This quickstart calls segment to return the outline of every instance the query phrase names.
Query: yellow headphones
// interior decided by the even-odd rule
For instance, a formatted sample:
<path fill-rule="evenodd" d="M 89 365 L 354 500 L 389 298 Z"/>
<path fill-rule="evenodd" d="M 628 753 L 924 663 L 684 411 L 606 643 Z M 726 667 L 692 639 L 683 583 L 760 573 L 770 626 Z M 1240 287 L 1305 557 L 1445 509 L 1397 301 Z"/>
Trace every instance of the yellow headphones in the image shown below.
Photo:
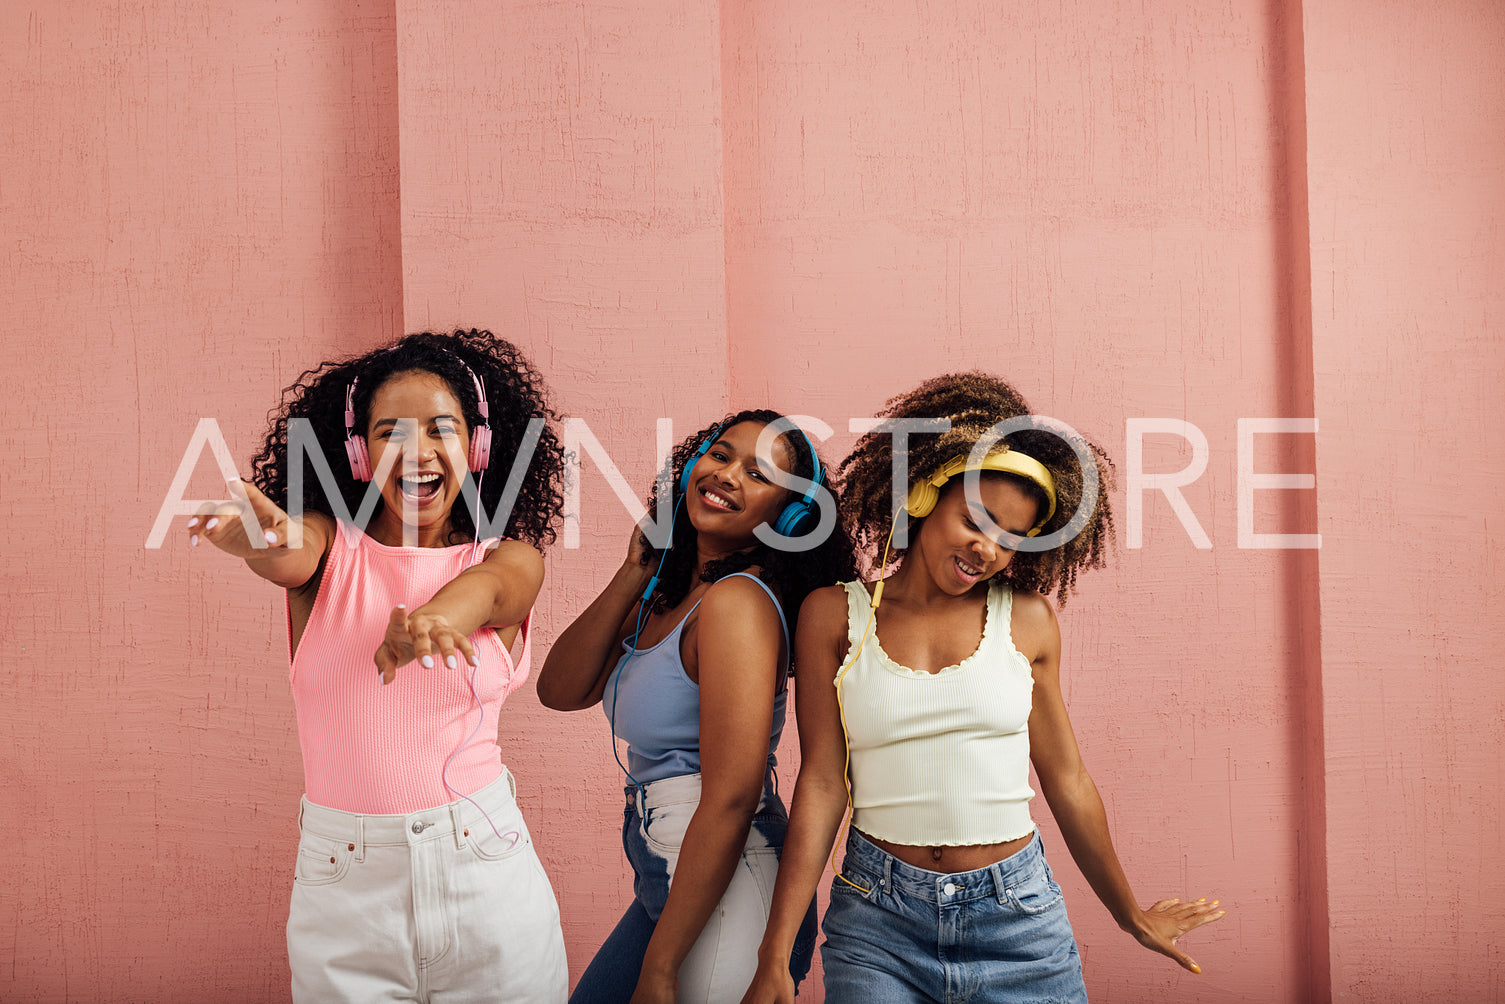
<path fill-rule="evenodd" d="M 1036 537 L 1055 512 L 1056 506 L 1055 482 L 1053 476 L 1045 466 L 1033 458 L 1014 450 L 1006 449 L 983 458 L 981 462 L 971 463 L 968 455 L 958 455 L 942 466 L 938 472 L 929 478 L 917 481 L 911 489 L 905 508 L 909 515 L 915 518 L 921 518 L 931 513 L 939 500 L 940 490 L 953 476 L 970 470 L 993 471 L 1012 474 L 1025 478 L 1038 486 L 1044 491 L 1047 501 L 1046 512 L 1025 536 Z"/>
<path fill-rule="evenodd" d="M 983 458 L 981 462 L 971 464 L 969 455 L 957 455 L 928 479 L 923 478 L 913 484 L 904 509 L 913 518 L 923 518 L 933 511 L 939 499 L 941 489 L 952 477 L 970 470 L 993 471 L 1018 475 L 1034 483 L 1044 491 L 1047 501 L 1046 512 L 1025 535 L 1034 538 L 1054 514 L 1056 507 L 1055 480 L 1047 467 L 1031 457 L 1009 448 Z M 874 633 L 874 622 L 886 580 L 880 577 L 872 594 L 869 619 L 855 650 L 839 670 L 834 680 L 839 717 L 841 722 L 846 756 L 843 778 L 848 793 L 848 809 L 853 809 L 850 773 L 850 745 L 841 698 L 841 686 L 845 673 L 855 664 L 870 633 Z M 869 890 L 850 881 L 835 864 L 835 854 L 850 813 L 845 813 L 830 855 L 830 866 L 837 879 L 866 894 Z M 878 570 L 880 575 L 886 567 L 898 516 L 896 511 Z"/>

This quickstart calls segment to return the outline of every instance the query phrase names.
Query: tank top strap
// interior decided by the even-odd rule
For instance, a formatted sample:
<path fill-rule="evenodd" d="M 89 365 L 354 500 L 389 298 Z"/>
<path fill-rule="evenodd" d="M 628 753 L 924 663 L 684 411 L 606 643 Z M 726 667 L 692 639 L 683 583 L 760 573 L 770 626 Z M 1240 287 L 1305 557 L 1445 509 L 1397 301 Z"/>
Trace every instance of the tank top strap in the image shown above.
<path fill-rule="evenodd" d="M 848 604 L 848 629 L 849 655 L 856 652 L 870 626 L 871 595 L 861 580 L 841 583 L 847 594 Z"/>
<path fill-rule="evenodd" d="M 1007 648 L 1014 648 L 1011 628 L 1012 594 L 1011 587 L 995 581 L 990 587 L 988 599 L 988 618 L 991 623 L 991 629 L 988 633 L 993 635 Z"/>
<path fill-rule="evenodd" d="M 745 577 L 757 584 L 767 595 L 774 606 L 780 621 L 785 653 L 783 668 L 787 672 L 792 654 L 792 641 L 789 636 L 787 622 L 780 602 L 770 587 L 757 576 L 747 572 L 737 572 L 726 576 L 722 580 L 734 577 Z"/>

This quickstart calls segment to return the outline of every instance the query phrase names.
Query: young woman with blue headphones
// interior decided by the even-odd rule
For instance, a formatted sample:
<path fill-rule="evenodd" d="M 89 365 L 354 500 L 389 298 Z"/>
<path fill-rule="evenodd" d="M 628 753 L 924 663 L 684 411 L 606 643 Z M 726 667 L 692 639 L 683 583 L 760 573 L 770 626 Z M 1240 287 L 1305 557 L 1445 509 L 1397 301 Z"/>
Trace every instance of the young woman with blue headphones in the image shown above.
<path fill-rule="evenodd" d="M 188 523 L 189 545 L 212 544 L 286 591 L 292 693 L 303 756 L 305 791 L 287 933 L 293 1000 L 299 1004 L 364 1004 L 376 1000 L 515 1001 L 557 1004 L 567 996 L 568 974 L 557 905 L 516 802 L 513 778 L 499 757 L 496 720 L 502 701 L 527 678 L 531 611 L 544 577 L 540 550 L 552 541 L 562 508 L 563 457 L 541 379 L 514 346 L 484 330 L 414 334 L 357 358 L 332 361 L 306 372 L 287 391 L 254 464 L 254 480 L 231 482 L 232 499 L 210 507 Z M 508 491 L 515 492 L 500 539 L 482 534 L 479 507 L 497 517 Z"/>
<path fill-rule="evenodd" d="M 789 1004 L 795 990 L 782 965 L 831 852 L 846 807 L 854 806 L 845 856 L 832 886 L 822 951 L 826 999 L 834 1004 L 866 1004 L 963 999 L 973 1002 L 1086 1001 L 1081 964 L 1066 911 L 1030 816 L 1030 764 L 1076 863 L 1123 930 L 1195 973 L 1200 970 L 1175 944 L 1180 935 L 1222 916 L 1216 902 L 1167 900 L 1140 909 L 1113 849 L 1102 801 L 1080 757 L 1060 690 L 1060 634 L 1048 593 L 1065 602 L 1079 570 L 1099 566 L 1112 529 L 1107 455 L 1060 425 L 1034 416 L 1012 387 L 983 373 L 937 377 L 888 402 L 883 415 L 893 420 L 944 419 L 945 430 L 909 438 L 907 502 L 895 511 L 892 426 L 865 435 L 842 465 L 843 517 L 876 577 L 817 590 L 805 601 L 796 647 L 801 763 L 784 857 L 754 985 L 743 1002 Z"/>
<path fill-rule="evenodd" d="M 539 700 L 558 711 L 602 705 L 614 735 L 627 739 L 624 848 L 634 872 L 634 900 L 575 988 L 574 1002 L 723 1002 L 740 998 L 752 977 L 788 820 L 772 771 L 784 722 L 795 613 L 810 590 L 852 575 L 850 542 L 839 529 L 812 547 L 826 475 L 809 439 L 797 430 L 763 435 L 781 415 L 745 410 L 684 440 L 672 454 L 673 498 L 650 496 L 651 512 L 672 511 L 671 547 L 656 551 L 634 527 L 625 561 L 599 596 L 557 639 L 538 678 Z M 814 944 L 813 903 L 807 897 L 782 966 L 794 983 L 807 971 Z"/>

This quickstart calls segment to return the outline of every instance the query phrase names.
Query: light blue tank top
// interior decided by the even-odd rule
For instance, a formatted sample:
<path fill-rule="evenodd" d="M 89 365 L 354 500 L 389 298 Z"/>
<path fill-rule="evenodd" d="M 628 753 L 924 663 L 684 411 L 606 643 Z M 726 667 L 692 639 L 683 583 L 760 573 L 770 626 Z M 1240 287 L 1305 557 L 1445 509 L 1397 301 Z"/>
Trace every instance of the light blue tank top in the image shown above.
<path fill-rule="evenodd" d="M 699 722 L 700 700 L 699 686 L 686 675 L 680 652 L 680 641 L 686 621 L 698 606 L 698 602 L 660 643 L 645 649 L 633 649 L 630 639 L 622 643 L 624 651 L 608 680 L 601 705 L 616 735 L 628 741 L 627 770 L 639 784 L 700 772 Z M 773 707 L 768 763 L 772 769 L 785 721 L 788 685 L 780 688 Z M 767 592 L 778 613 L 787 653 L 791 642 L 782 609 L 768 586 L 752 574 L 740 572 L 733 575 L 749 578 Z M 780 669 L 787 670 L 787 656 Z"/>

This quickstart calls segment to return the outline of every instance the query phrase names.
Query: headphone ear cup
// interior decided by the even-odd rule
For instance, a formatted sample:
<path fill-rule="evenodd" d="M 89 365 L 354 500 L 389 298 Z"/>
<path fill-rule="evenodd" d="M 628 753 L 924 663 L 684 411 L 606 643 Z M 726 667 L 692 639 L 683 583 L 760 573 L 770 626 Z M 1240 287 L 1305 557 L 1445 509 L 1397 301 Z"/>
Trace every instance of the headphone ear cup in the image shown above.
<path fill-rule="evenodd" d="M 489 466 L 492 434 L 492 430 L 486 425 L 480 425 L 472 430 L 468 458 L 469 471 L 478 473 L 486 470 Z"/>
<path fill-rule="evenodd" d="M 372 473 L 366 441 L 364 437 L 352 435 L 346 438 L 345 446 L 352 476 L 358 481 L 365 482 L 370 482 L 372 478 Z"/>
<path fill-rule="evenodd" d="M 682 497 L 687 494 L 689 489 L 693 467 L 703 455 L 707 452 L 714 441 L 716 435 L 720 430 L 719 425 L 717 431 L 700 443 L 696 451 L 686 462 L 679 479 L 678 488 L 679 493 Z"/>
<path fill-rule="evenodd" d="M 921 480 L 913 486 L 906 502 L 906 510 L 912 518 L 922 518 L 930 514 L 934 509 L 939 499 L 940 487 L 929 480 Z M 940 484 L 944 484 L 946 479 L 942 479 Z"/>
<path fill-rule="evenodd" d="M 801 536 L 808 532 L 813 516 L 813 507 L 811 503 L 801 499 L 785 506 L 773 525 L 774 532 L 785 537 Z"/>

